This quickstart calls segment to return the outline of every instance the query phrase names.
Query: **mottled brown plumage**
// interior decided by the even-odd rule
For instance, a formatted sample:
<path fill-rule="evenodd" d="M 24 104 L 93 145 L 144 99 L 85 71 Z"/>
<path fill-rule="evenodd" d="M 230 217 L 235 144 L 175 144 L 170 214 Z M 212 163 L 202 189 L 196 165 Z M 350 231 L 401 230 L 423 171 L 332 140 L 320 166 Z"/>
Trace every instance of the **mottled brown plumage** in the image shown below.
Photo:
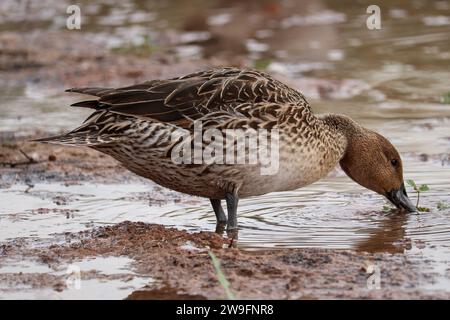
<path fill-rule="evenodd" d="M 338 115 L 314 115 L 302 94 L 265 74 L 254 70 L 231 68 L 219 68 L 167 80 L 154 80 L 123 88 L 74 88 L 67 91 L 95 95 L 98 99 L 79 102 L 72 106 L 92 108 L 96 110 L 80 127 L 64 135 L 40 140 L 55 143 L 88 146 L 112 156 L 133 172 L 150 179 L 166 187 L 189 194 L 210 198 L 219 223 L 227 220 L 220 206 L 220 199 L 226 199 L 228 210 L 228 230 L 237 228 L 236 211 L 238 198 L 264 194 L 269 192 L 295 189 L 309 184 L 323 177 L 340 162 L 344 170 L 357 182 L 388 197 L 389 191 L 402 189 L 401 160 L 396 150 L 386 139 L 371 131 L 363 128 L 347 117 Z M 200 122 L 204 130 L 213 128 L 222 131 L 228 129 L 257 129 L 277 130 L 279 134 L 279 171 L 272 175 L 261 175 L 260 164 L 175 164 L 169 155 L 178 142 L 173 140 L 171 135 L 180 129 L 194 136 L 194 124 Z M 391 166 L 394 157 L 401 167 L 392 171 L 385 168 Z M 368 153 L 359 157 L 364 160 L 361 165 L 357 163 L 358 155 L 363 150 Z M 371 151 L 378 152 L 374 159 L 383 163 L 370 161 Z M 251 145 L 246 152 L 256 151 L 258 145 Z M 369 184 L 367 176 L 375 182 Z M 371 167 L 364 166 L 370 163 Z"/>

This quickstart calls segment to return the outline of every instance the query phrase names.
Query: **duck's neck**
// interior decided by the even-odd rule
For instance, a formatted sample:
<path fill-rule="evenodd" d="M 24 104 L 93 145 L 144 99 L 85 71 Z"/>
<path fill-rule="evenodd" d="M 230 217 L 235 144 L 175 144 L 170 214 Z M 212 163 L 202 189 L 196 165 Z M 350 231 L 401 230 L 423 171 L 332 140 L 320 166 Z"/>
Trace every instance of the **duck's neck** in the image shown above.
<path fill-rule="evenodd" d="M 343 158 L 347 152 L 351 149 L 354 142 L 359 137 L 364 134 L 365 129 L 360 125 L 349 117 L 344 115 L 334 114 L 325 114 L 318 116 L 323 122 L 328 129 L 331 135 L 333 135 L 338 142 L 340 146 L 341 158 Z"/>
<path fill-rule="evenodd" d="M 345 115 L 339 114 L 335 114 L 329 113 L 331 114 L 323 114 L 318 116 L 331 128 L 335 129 L 341 132 L 347 136 L 349 135 L 358 134 L 362 132 L 365 129 L 355 121 L 349 117 Z"/>

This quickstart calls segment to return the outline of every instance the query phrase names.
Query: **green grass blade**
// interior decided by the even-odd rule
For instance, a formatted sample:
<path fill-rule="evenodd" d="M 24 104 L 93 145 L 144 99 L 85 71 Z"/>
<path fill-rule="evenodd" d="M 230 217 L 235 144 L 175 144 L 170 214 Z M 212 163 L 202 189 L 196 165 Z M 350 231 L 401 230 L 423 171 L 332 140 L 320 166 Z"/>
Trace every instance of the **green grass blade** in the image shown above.
<path fill-rule="evenodd" d="M 209 256 L 211 257 L 212 263 L 214 267 L 220 284 L 221 284 L 225 291 L 228 300 L 234 300 L 236 299 L 234 293 L 231 291 L 229 282 L 228 281 L 223 273 L 221 269 L 220 261 L 217 258 L 212 251 L 208 251 Z"/>

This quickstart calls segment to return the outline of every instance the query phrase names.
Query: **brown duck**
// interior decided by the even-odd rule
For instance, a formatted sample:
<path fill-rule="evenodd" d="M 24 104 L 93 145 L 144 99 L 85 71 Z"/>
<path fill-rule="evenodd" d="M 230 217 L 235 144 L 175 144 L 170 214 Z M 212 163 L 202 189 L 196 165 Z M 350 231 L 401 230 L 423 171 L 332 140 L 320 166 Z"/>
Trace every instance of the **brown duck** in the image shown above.
<path fill-rule="evenodd" d="M 384 196 L 400 209 L 416 211 L 405 191 L 401 158 L 394 146 L 385 138 L 374 131 L 364 128 L 347 116 L 335 114 L 315 115 L 302 94 L 267 75 L 255 70 L 231 68 L 219 68 L 166 80 L 154 80 L 122 88 L 74 88 L 67 91 L 90 95 L 98 98 L 76 103 L 72 106 L 91 108 L 95 110 L 80 127 L 66 134 L 38 140 L 51 143 L 91 147 L 115 158 L 130 170 L 163 186 L 184 193 L 209 198 L 216 215 L 218 226 L 227 226 L 227 231 L 234 232 L 237 228 L 237 207 L 239 198 L 261 195 L 270 192 L 296 189 L 312 183 L 327 175 L 338 163 L 348 176 L 361 185 Z M 187 143 L 192 145 L 195 134 L 195 124 L 202 122 L 201 133 L 211 128 L 223 132 L 228 129 L 258 130 L 262 129 L 278 133 L 278 165 L 276 173 L 268 175 L 261 174 L 261 163 L 243 163 L 237 164 L 185 162 L 176 164 L 171 156 L 174 149 L 181 144 L 181 140 L 173 139 L 174 132 L 187 132 L 191 138 Z M 221 204 L 222 198 L 226 201 L 228 217 L 224 213 Z M 247 146 L 247 154 L 258 145 Z M 200 146 L 204 151 L 207 144 L 202 142 Z"/>

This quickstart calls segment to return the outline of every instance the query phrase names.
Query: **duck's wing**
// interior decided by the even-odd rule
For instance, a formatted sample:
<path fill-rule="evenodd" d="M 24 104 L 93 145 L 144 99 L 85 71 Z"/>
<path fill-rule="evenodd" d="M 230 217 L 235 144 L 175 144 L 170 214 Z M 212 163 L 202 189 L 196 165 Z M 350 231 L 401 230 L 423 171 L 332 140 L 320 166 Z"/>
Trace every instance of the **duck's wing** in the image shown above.
<path fill-rule="evenodd" d="M 248 117 L 251 106 L 261 103 L 284 104 L 298 104 L 300 108 L 305 108 L 309 110 L 309 106 L 302 94 L 264 73 L 255 70 L 231 68 L 220 68 L 194 73 L 181 77 L 165 80 L 154 80 L 131 86 L 114 89 L 108 88 L 74 88 L 67 91 L 93 95 L 100 99 L 78 102 L 72 106 L 87 107 L 99 110 L 106 110 L 116 113 L 125 115 L 149 118 L 156 121 L 184 126 L 195 120 L 220 114 L 230 117 Z"/>

